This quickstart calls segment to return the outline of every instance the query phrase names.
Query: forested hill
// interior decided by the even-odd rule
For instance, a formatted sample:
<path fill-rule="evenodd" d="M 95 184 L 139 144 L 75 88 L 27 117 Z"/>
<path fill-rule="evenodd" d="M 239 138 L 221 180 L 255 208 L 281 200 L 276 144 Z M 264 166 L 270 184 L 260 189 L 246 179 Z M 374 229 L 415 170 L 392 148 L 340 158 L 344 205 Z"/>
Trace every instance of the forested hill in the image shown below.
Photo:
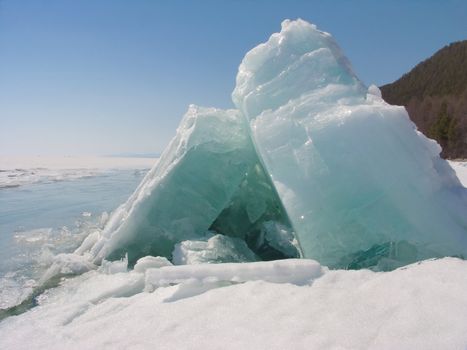
<path fill-rule="evenodd" d="M 408 111 L 410 117 L 421 131 L 426 135 L 437 140 L 443 148 L 442 156 L 449 159 L 467 158 L 467 40 L 456 42 L 444 47 L 426 60 L 420 63 L 409 72 L 396 81 L 381 87 L 382 96 L 389 104 L 404 105 Z"/>

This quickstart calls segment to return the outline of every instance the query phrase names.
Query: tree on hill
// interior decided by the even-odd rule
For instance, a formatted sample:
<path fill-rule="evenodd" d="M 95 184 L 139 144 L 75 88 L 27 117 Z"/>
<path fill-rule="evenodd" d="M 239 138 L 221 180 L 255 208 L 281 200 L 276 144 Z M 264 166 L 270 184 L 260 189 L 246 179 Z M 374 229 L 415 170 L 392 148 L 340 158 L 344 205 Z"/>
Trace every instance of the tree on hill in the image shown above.
<path fill-rule="evenodd" d="M 437 52 L 431 57 L 420 63 L 410 71 L 394 82 L 381 87 L 382 96 L 388 103 L 405 106 L 411 118 L 420 130 L 428 136 L 437 140 L 443 148 L 442 156 L 448 158 L 467 158 L 467 40 L 450 44 Z"/>

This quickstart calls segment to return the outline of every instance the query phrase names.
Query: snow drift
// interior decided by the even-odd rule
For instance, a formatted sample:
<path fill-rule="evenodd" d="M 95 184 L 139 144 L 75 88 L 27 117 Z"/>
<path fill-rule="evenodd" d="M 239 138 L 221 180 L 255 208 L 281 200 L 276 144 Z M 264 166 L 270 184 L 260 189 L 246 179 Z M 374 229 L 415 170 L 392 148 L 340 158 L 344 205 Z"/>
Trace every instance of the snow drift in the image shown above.
<path fill-rule="evenodd" d="M 111 274 L 102 270 L 92 271 L 63 282 L 60 287 L 49 290 L 39 299 L 39 306 L 18 317 L 10 317 L 0 323 L 0 349 L 42 349 L 302 349 L 464 349 L 467 343 L 467 292 L 467 262 L 452 257 L 439 260 L 426 261 L 388 272 L 329 270 L 312 261 L 289 259 L 278 262 L 260 262 L 248 264 L 229 264 L 228 273 L 222 271 L 223 264 L 215 264 L 155 267 Z"/>

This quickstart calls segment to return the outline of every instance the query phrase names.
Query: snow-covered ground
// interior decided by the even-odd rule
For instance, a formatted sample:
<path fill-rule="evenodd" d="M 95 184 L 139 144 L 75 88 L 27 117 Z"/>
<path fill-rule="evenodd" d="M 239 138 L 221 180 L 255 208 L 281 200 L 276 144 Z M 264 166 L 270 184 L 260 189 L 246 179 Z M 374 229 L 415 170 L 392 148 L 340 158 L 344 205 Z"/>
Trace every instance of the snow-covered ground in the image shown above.
<path fill-rule="evenodd" d="M 52 157 L 36 156 L 24 157 L 0 156 L 0 189 L 5 188 L 16 187 L 28 184 L 60 181 L 73 180 L 101 175 L 115 169 L 147 169 L 152 167 L 156 160 L 153 158 L 135 158 L 113 157 L 94 157 L 58 156 Z"/>
<path fill-rule="evenodd" d="M 0 323 L 0 349 L 260 349 L 465 349 L 467 345 L 467 262 L 452 257 L 439 260 L 429 260 L 390 272 L 328 270 L 312 260 L 289 260 L 243 264 L 213 265 L 167 266 L 159 268 L 161 261 L 145 262 L 144 267 L 127 273 L 123 262 L 108 264 L 100 269 L 63 282 L 60 287 L 49 291 L 39 299 L 41 305 L 18 317 L 11 317 Z"/>
<path fill-rule="evenodd" d="M 449 162 L 451 166 L 455 171 L 457 176 L 465 188 L 466 186 L 467 188 L 467 161 L 449 161 Z"/>

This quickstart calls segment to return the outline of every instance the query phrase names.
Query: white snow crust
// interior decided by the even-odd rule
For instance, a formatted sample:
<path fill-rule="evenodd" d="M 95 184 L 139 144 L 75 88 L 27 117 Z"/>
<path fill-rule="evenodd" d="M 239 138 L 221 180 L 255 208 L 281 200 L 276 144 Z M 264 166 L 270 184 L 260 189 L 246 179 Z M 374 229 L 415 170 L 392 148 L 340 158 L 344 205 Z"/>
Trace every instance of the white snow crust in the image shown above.
<path fill-rule="evenodd" d="M 258 280 L 276 283 L 282 283 L 305 284 L 322 274 L 321 266 L 317 262 L 310 260 L 289 259 L 269 262 L 243 263 L 201 264 L 195 266 L 191 265 L 173 266 L 156 269 L 151 269 L 146 272 L 146 287 L 152 289 L 156 287 L 183 283 L 192 280 L 214 282 L 221 281 L 238 282 L 244 282 Z"/>
<path fill-rule="evenodd" d="M 451 166 L 455 171 L 457 176 L 464 187 L 467 187 L 467 162 L 465 161 L 448 161 Z"/>
<path fill-rule="evenodd" d="M 0 348 L 6 350 L 41 349 L 292 349 L 464 349 L 467 345 L 467 262 L 454 258 L 425 261 L 389 272 L 329 270 L 310 260 L 285 260 L 278 262 L 262 262 L 246 264 L 171 266 L 147 270 L 145 274 L 136 271 L 108 274 L 98 271 L 90 271 L 76 278 L 66 280 L 58 287 L 41 296 L 39 306 L 22 315 L 8 318 L 0 323 Z"/>

